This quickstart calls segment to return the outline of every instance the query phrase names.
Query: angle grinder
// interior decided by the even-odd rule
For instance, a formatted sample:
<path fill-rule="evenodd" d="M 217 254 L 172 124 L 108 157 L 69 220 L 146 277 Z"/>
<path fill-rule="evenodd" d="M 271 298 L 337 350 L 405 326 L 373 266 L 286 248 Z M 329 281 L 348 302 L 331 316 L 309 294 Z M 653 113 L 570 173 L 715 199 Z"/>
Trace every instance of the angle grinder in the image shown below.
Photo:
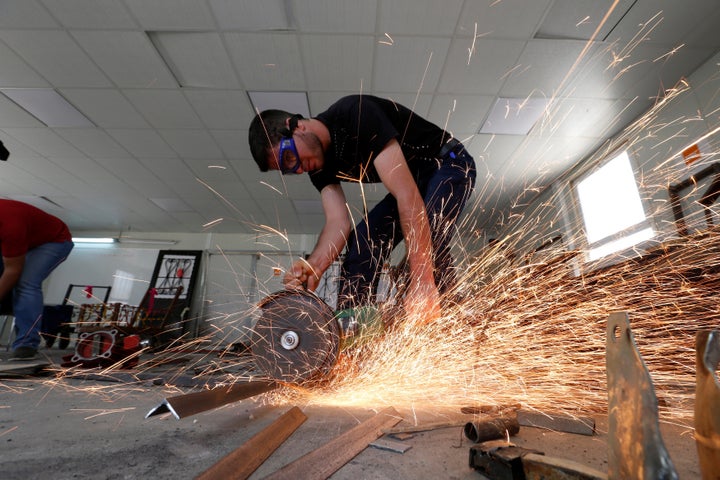
<path fill-rule="evenodd" d="M 251 351 L 256 365 L 269 377 L 281 382 L 297 384 L 320 379 L 329 373 L 336 363 L 340 352 L 382 334 L 385 328 L 380 310 L 375 305 L 335 311 L 314 293 L 306 290 L 282 290 L 269 295 L 259 303 L 261 313 L 253 328 Z"/>

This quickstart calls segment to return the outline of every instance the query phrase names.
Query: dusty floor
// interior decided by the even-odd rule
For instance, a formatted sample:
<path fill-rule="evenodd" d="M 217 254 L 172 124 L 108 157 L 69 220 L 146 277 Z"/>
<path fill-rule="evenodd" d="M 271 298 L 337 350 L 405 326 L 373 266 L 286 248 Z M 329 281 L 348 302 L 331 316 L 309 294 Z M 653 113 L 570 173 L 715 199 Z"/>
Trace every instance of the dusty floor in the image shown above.
<path fill-rule="evenodd" d="M 290 408 L 264 405 L 260 396 L 179 420 L 166 414 L 145 419 L 145 415 L 167 397 L 191 391 L 168 387 L 145 377 L 131 383 L 88 376 L 59 379 L 54 375 L 0 379 L 0 479 L 187 479 L 196 477 L 271 423 Z M 331 479 L 485 479 L 468 465 L 470 441 L 464 438 L 461 425 L 414 433 L 402 442 L 412 447 L 403 454 L 371 447 L 367 448 L 333 475 Z M 301 456 L 321 446 L 374 414 L 372 409 L 340 409 L 298 405 L 308 418 L 249 478 L 261 479 Z M 596 420 L 597 434 L 593 436 L 565 433 L 523 426 L 511 440 L 518 446 L 541 451 L 548 455 L 572 460 L 602 471 L 607 471 L 607 419 L 599 416 Z M 700 478 L 693 434 L 685 428 L 662 425 L 663 438 L 681 479 Z M 430 423 L 453 422 L 473 419 L 458 412 L 419 412 L 421 420 Z M 43 358 L 57 364 L 68 351 L 42 350 Z M 399 426 L 413 424 L 413 412 L 400 412 L 405 420 Z M 0 366 L 8 365 L 3 346 Z"/>

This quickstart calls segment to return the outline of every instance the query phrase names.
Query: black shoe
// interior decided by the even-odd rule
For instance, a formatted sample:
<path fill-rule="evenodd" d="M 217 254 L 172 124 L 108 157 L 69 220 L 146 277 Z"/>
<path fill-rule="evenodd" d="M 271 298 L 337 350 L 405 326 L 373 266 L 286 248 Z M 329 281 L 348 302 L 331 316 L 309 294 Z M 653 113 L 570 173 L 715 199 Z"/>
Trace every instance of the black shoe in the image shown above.
<path fill-rule="evenodd" d="M 32 360 L 37 358 L 37 349 L 31 347 L 21 346 L 14 349 L 12 356 L 9 361 L 19 361 Z"/>

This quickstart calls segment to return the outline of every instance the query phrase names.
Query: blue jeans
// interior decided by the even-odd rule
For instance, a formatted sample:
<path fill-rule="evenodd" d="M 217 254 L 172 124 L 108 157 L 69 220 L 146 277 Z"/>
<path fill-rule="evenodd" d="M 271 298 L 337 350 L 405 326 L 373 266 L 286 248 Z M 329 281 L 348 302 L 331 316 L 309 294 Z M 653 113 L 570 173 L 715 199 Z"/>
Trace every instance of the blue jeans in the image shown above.
<path fill-rule="evenodd" d="M 44 304 L 43 299 L 42 284 L 52 271 L 67 258 L 74 246 L 72 241 L 57 243 L 46 243 L 26 252 L 24 266 L 19 279 L 13 290 L 13 314 L 15 318 L 15 330 L 16 336 L 12 346 L 14 350 L 19 347 L 29 347 L 37 349 L 40 343 L 40 328 Z M 0 273 L 5 269 L 0 261 Z"/>
<path fill-rule="evenodd" d="M 381 269 L 388 259 L 392 251 L 403 239 L 396 199 L 388 193 L 365 217 L 356 227 L 349 237 L 346 253 L 341 269 L 338 298 L 338 310 L 374 303 Z M 431 176 L 418 182 L 418 188 L 425 204 L 432 236 L 435 280 L 441 294 L 451 290 L 456 281 L 450 242 L 455 231 L 455 224 L 474 188 L 476 175 L 476 169 L 473 159 L 463 148 L 462 152 L 449 154 L 439 160 L 440 166 Z"/>

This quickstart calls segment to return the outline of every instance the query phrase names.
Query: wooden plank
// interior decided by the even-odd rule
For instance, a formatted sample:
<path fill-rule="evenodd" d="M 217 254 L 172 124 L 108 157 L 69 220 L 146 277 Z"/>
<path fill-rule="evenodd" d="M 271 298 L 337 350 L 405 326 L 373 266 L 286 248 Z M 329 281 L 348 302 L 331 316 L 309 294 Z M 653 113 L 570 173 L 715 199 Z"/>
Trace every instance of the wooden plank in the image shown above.
<path fill-rule="evenodd" d="M 273 474 L 267 476 L 264 480 L 296 480 L 301 478 L 305 480 L 324 480 L 328 478 L 368 446 L 373 441 L 382 436 L 382 429 L 391 427 L 403 419 L 393 407 L 387 407 L 376 415 L 365 421 L 319 448 L 294 461 Z"/>
<path fill-rule="evenodd" d="M 284 442 L 307 418 L 298 407 L 293 407 L 270 425 L 197 477 L 197 480 L 242 480 L 246 479 Z"/>

